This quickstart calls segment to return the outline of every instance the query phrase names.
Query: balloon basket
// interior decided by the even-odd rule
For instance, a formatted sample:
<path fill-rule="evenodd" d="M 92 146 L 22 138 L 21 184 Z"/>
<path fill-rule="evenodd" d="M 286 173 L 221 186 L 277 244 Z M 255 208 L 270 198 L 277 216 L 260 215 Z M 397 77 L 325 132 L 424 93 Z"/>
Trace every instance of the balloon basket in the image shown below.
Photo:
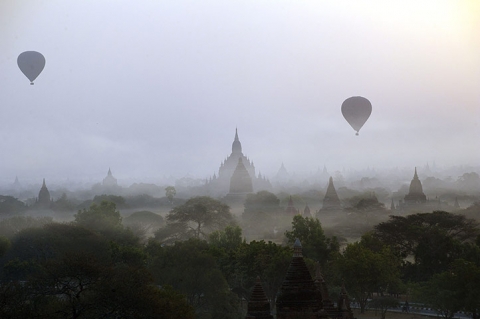
<path fill-rule="evenodd" d="M 354 135 L 359 136 L 359 133 L 358 132 Z"/>
<path fill-rule="evenodd" d="M 31 81 L 30 85 L 34 85 L 33 81 L 32 83 Z"/>

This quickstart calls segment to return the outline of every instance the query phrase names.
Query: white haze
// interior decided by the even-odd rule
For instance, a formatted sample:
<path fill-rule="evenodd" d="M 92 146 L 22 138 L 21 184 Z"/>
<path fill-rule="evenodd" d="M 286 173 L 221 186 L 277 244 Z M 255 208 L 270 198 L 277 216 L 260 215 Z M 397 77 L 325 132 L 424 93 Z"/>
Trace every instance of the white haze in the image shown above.
<path fill-rule="evenodd" d="M 480 162 L 480 5 L 475 1 L 186 1 L 1 0 L 0 6 L 0 183 L 11 183 L 16 178 L 38 182 L 43 178 L 59 181 L 100 181 L 110 166 L 118 180 L 157 182 L 168 176 L 205 178 L 217 172 L 221 161 L 230 154 L 236 126 L 246 155 L 253 160 L 257 170 L 271 178 L 283 162 L 289 172 L 306 175 L 326 166 L 331 173 L 336 170 L 398 167 L 411 169 L 433 162 L 440 166 L 468 165 L 477 167 Z M 357 137 L 342 115 L 339 107 L 345 99 L 357 95 L 367 97 L 373 105 L 373 113 Z M 17 67 L 16 60 L 20 52 L 37 50 L 46 56 L 46 67 L 32 87 Z"/>

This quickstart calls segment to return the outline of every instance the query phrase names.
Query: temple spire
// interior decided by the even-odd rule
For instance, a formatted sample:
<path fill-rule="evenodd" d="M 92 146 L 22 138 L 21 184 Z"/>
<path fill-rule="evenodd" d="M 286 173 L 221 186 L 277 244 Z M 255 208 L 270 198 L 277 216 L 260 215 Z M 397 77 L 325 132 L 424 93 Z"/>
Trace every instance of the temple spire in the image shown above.
<path fill-rule="evenodd" d="M 299 213 L 299 211 L 295 208 L 292 197 L 291 195 L 289 198 L 288 204 L 286 210 L 285 209 L 286 214 L 291 215 L 295 215 Z"/>
<path fill-rule="evenodd" d="M 277 319 L 289 319 L 293 318 L 316 319 L 326 319 L 328 314 L 324 311 L 320 301 L 321 297 L 318 293 L 316 286 L 306 265 L 302 255 L 302 245 L 297 237 L 294 246 L 294 253 L 289 267 L 284 280 L 277 294 L 276 303 L 276 307 Z"/>
<path fill-rule="evenodd" d="M 247 314 L 246 319 L 273 319 L 270 310 L 270 303 L 262 286 L 261 283 L 260 277 L 257 276 L 255 284 L 252 293 L 248 302 Z"/>
<path fill-rule="evenodd" d="M 341 203 L 333 183 L 333 178 L 330 176 L 327 188 L 324 199 L 323 200 L 323 205 L 322 209 L 341 209 Z"/>
<path fill-rule="evenodd" d="M 303 257 L 302 252 L 302 246 L 300 241 L 297 237 L 294 244 L 294 252 L 293 257 Z"/>
<path fill-rule="evenodd" d="M 232 153 L 237 154 L 242 154 L 242 147 L 238 137 L 238 129 L 236 128 L 235 132 L 235 136 L 234 141 L 232 145 Z"/>
<path fill-rule="evenodd" d="M 409 192 L 404 198 L 405 202 L 410 203 L 422 203 L 426 202 L 426 196 L 423 192 L 423 188 L 421 182 L 418 177 L 417 170 L 415 166 L 414 176 L 410 184 L 409 191 Z"/>

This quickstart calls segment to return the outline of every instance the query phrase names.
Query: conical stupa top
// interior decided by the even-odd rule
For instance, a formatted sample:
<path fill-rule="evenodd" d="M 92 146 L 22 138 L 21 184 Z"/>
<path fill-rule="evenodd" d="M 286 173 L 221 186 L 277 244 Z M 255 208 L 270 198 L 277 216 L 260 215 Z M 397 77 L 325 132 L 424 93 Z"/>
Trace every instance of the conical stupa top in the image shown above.
<path fill-rule="evenodd" d="M 262 302 L 263 301 L 268 302 L 268 299 L 264 290 L 261 284 L 261 280 L 259 276 L 257 276 L 256 279 L 252 294 L 249 302 L 254 301 L 258 302 Z"/>
<path fill-rule="evenodd" d="M 273 319 L 273 317 L 270 312 L 270 304 L 261 283 L 260 277 L 257 276 L 255 284 L 252 293 L 248 302 L 247 310 L 247 314 L 246 318 L 250 318 Z"/>
<path fill-rule="evenodd" d="M 318 295 L 316 292 L 316 286 L 306 265 L 301 252 L 302 250 L 300 240 L 297 238 L 294 245 L 294 254 L 284 280 L 276 298 L 276 308 L 277 318 L 320 318 L 314 314 L 316 314 L 319 308 Z"/>
<path fill-rule="evenodd" d="M 45 178 L 43 178 L 43 183 L 41 188 L 39 192 L 38 199 L 38 203 L 41 205 L 48 205 L 50 202 L 50 194 L 46 186 Z"/>
<path fill-rule="evenodd" d="M 234 141 L 232 145 L 232 153 L 239 154 L 243 153 L 242 152 L 242 149 L 241 144 L 238 137 L 238 132 L 237 128 L 236 128 Z"/>
<path fill-rule="evenodd" d="M 294 248 L 294 252 L 293 257 L 303 257 L 302 252 L 302 246 L 300 241 L 297 237 L 296 239 L 293 248 Z"/>
<path fill-rule="evenodd" d="M 107 173 L 107 176 L 104 178 L 102 183 L 104 187 L 105 186 L 110 187 L 117 186 L 117 180 L 113 175 L 110 168 L 109 169 Z"/>
<path fill-rule="evenodd" d="M 416 166 L 415 169 L 414 176 L 413 178 L 410 185 L 409 192 L 410 195 L 415 194 L 422 194 L 423 196 L 423 188 L 419 179 L 418 176 Z"/>
<path fill-rule="evenodd" d="M 20 181 L 19 183 L 18 175 L 17 177 L 16 175 L 15 180 L 13 184 L 13 187 L 18 188 L 22 187 L 21 186 Z"/>
<path fill-rule="evenodd" d="M 333 183 L 333 179 L 330 175 L 329 181 L 325 195 L 323 202 L 323 208 L 341 208 L 341 203 Z"/>

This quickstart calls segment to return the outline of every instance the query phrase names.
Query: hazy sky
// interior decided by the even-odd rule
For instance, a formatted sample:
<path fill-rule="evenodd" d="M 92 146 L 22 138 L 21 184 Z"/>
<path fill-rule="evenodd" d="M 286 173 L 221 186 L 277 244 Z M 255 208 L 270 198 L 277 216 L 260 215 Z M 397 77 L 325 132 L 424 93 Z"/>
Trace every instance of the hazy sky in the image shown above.
<path fill-rule="evenodd" d="M 480 158 L 480 2 L 476 0 L 348 1 L 271 1 L 95 0 L 0 0 L 0 181 L 12 181 L 17 174 L 20 180 L 46 178 L 51 180 L 103 178 L 110 166 L 118 179 L 133 178 L 152 182 L 163 175 L 206 177 L 218 171 L 219 164 L 231 151 L 236 126 L 245 153 L 262 173 L 272 176 L 283 162 L 290 172 L 315 171 L 324 165 L 330 170 L 348 168 L 421 166 L 434 161 L 439 165 L 479 165 Z M 358 95 L 368 98 L 373 105 L 373 113 L 357 137 L 343 117 L 339 108 L 346 98 Z M 47 58 L 45 68 L 32 87 L 17 66 L 17 55 L 28 50 L 40 51 Z"/>

